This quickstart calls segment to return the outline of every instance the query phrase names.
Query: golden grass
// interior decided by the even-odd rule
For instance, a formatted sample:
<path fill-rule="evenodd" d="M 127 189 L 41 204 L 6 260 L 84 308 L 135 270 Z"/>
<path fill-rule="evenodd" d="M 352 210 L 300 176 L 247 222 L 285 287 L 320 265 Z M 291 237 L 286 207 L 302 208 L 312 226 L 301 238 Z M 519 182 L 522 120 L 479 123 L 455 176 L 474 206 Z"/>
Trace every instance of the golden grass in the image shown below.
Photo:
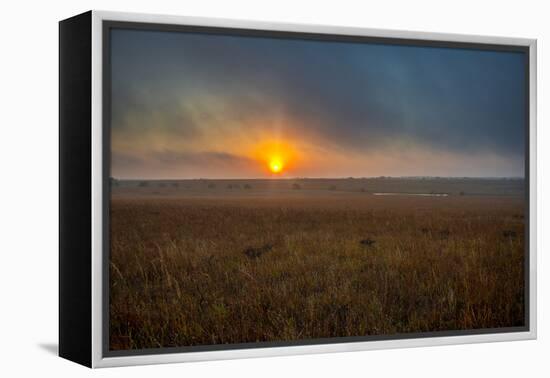
<path fill-rule="evenodd" d="M 523 201 L 512 197 L 450 197 L 444 198 L 376 197 L 368 195 L 308 196 L 298 197 L 250 198 L 245 195 L 233 198 L 188 198 L 154 199 L 114 197 L 111 205 L 110 346 L 112 350 L 336 337 L 519 326 L 524 325 L 524 234 Z M 252 250 L 263 250 L 257 257 Z"/>

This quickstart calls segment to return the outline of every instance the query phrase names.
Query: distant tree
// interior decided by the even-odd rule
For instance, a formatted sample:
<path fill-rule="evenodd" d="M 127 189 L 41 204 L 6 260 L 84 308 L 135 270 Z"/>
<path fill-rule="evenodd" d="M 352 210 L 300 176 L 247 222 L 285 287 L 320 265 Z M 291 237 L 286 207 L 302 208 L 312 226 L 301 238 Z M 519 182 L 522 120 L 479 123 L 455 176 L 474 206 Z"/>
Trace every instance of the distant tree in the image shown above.
<path fill-rule="evenodd" d="M 214 189 L 216 188 L 216 184 L 212 183 L 209 183 L 208 186 L 209 189 Z"/>
<path fill-rule="evenodd" d="M 460 196 L 464 196 L 465 194 L 465 192 L 464 191 L 460 191 L 459 194 Z"/>
<path fill-rule="evenodd" d="M 229 184 L 225 187 L 228 189 L 232 189 L 233 188 L 232 184 Z"/>
<path fill-rule="evenodd" d="M 166 185 L 166 183 L 162 182 L 158 183 L 158 186 L 161 187 L 165 187 Z"/>
<path fill-rule="evenodd" d="M 149 185 L 150 184 L 146 181 L 143 181 L 139 182 L 138 186 L 141 187 L 148 187 Z"/>
<path fill-rule="evenodd" d="M 179 187 L 179 183 L 177 182 L 173 182 L 172 185 L 173 187 L 178 188 Z"/>
<path fill-rule="evenodd" d="M 333 191 L 337 189 L 336 185 L 331 185 L 328 189 L 332 191 Z"/>
<path fill-rule="evenodd" d="M 294 183 L 292 186 L 292 189 L 296 190 L 300 190 L 301 188 L 301 187 L 298 183 Z"/>
<path fill-rule="evenodd" d="M 244 189 L 251 189 L 252 188 L 250 184 L 245 184 L 244 187 Z"/>

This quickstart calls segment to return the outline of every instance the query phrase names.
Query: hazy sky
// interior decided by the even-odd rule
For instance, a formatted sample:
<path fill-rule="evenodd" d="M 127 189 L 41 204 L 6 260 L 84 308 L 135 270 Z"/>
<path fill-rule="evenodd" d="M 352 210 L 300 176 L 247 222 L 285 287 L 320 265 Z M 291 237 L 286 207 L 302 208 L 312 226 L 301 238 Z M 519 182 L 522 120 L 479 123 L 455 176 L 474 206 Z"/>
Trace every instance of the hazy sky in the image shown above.
<path fill-rule="evenodd" d="M 520 53 L 372 44 L 366 44 L 130 30 L 112 30 L 112 176 L 120 178 L 206 178 L 396 176 L 523 176 L 525 110 L 524 55 Z M 269 164 L 279 164 L 281 172 L 276 175 L 269 171 Z"/>

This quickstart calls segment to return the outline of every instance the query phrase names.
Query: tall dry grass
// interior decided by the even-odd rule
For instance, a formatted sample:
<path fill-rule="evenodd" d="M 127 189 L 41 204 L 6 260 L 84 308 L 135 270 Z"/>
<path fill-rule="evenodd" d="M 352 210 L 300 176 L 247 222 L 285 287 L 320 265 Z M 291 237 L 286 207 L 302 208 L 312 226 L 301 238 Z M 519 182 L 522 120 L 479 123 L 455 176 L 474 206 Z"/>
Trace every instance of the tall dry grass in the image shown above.
<path fill-rule="evenodd" d="M 230 199 L 116 199 L 112 201 L 110 284 L 110 346 L 112 350 L 302 339 L 519 326 L 524 322 L 524 272 L 523 267 L 524 223 L 521 201 L 506 197 L 395 198 L 351 197 L 254 199 L 245 197 Z M 244 253 L 261 249 L 261 254 Z"/>

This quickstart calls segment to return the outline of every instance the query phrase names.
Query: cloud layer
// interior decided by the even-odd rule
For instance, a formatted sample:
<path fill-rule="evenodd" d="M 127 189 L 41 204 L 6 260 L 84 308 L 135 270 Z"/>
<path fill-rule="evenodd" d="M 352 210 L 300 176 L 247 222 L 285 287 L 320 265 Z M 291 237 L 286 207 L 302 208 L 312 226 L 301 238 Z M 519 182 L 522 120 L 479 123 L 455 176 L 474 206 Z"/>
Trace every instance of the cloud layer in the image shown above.
<path fill-rule="evenodd" d="M 308 41 L 304 40 L 125 30 L 113 30 L 112 38 L 112 173 L 119 177 L 260 177 L 266 173 L 253 156 L 253 150 L 265 140 L 283 140 L 294 145 L 300 157 L 288 175 L 321 177 L 344 176 L 408 175 L 471 176 L 523 176 L 525 109 L 524 55 L 520 53 L 372 44 Z"/>

